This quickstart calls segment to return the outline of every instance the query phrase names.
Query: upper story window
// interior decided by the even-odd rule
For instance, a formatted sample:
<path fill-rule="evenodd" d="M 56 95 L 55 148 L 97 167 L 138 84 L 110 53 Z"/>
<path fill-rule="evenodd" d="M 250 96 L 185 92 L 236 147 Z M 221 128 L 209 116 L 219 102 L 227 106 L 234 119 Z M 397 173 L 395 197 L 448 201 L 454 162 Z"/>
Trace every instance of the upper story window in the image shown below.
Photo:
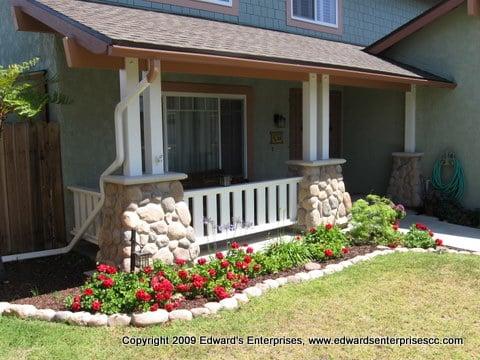
<path fill-rule="evenodd" d="M 338 27 L 338 0 L 292 0 L 292 17 L 299 20 L 307 21 L 327 26 Z"/>
<path fill-rule="evenodd" d="M 198 1 L 202 1 L 208 3 L 216 4 L 224 6 L 232 6 L 232 0 L 196 0 Z"/>
<path fill-rule="evenodd" d="M 150 0 L 154 2 L 166 4 L 189 8 L 219 13 L 230 15 L 239 16 L 239 0 Z"/>
<path fill-rule="evenodd" d="M 287 25 L 323 32 L 328 32 L 337 34 L 341 34 L 342 21 L 341 17 L 342 13 L 342 0 L 287 0 Z"/>

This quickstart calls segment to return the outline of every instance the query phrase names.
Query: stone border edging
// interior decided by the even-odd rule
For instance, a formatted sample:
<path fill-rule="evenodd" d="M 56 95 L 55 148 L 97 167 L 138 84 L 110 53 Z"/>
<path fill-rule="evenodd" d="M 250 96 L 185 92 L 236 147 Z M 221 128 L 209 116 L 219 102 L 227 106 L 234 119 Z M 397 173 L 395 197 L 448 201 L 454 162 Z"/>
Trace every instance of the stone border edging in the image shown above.
<path fill-rule="evenodd" d="M 208 302 L 202 307 L 194 308 L 189 310 L 185 309 L 174 310 L 170 313 L 163 309 L 151 312 L 132 314 L 114 314 L 109 316 L 104 314 L 93 314 L 86 312 L 57 311 L 50 309 L 37 309 L 34 305 L 13 304 L 6 302 L 0 302 L 0 316 L 14 316 L 24 319 L 32 319 L 53 322 L 66 323 L 71 325 L 96 327 L 103 326 L 115 327 L 132 325 L 138 327 L 145 327 L 177 320 L 189 321 L 197 317 L 215 314 L 221 310 L 236 310 L 241 304 L 249 302 L 249 298 L 260 297 L 271 289 L 275 289 L 290 283 L 300 283 L 316 279 L 342 270 L 355 264 L 372 259 L 381 255 L 386 255 L 397 252 L 413 252 L 417 253 L 440 252 L 475 255 L 480 256 L 480 252 L 461 251 L 443 247 L 437 249 L 431 248 L 427 249 L 417 248 L 410 249 L 400 247 L 393 250 L 383 246 L 377 246 L 378 250 L 333 264 L 328 265 L 322 269 L 299 272 L 294 275 L 272 279 L 268 279 L 233 295 L 233 297 L 216 302 Z"/>

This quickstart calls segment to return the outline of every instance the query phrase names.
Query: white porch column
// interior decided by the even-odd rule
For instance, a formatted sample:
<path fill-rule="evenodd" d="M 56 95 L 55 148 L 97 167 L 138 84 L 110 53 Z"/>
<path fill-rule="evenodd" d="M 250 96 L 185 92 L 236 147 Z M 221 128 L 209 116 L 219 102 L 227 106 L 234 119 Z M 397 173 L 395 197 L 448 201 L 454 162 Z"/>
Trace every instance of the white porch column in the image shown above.
<path fill-rule="evenodd" d="M 144 141 L 145 161 L 146 173 L 154 175 L 160 174 L 164 174 L 164 160 L 163 137 L 162 99 L 161 78 L 161 70 L 160 73 L 143 95 L 144 127 Z M 157 62 L 160 69 L 160 60 L 154 60 Z"/>
<path fill-rule="evenodd" d="M 330 90 L 329 75 L 322 75 L 318 82 L 318 89 L 317 93 L 318 99 L 318 120 L 317 127 L 318 135 L 317 140 L 318 144 L 317 159 L 320 160 L 329 160 L 329 148 L 330 126 Z"/>
<path fill-rule="evenodd" d="M 138 97 L 124 112 L 124 128 L 125 152 L 124 175 L 127 176 L 138 176 L 142 175 L 141 133 L 140 120 L 140 105 Z M 120 70 L 120 81 L 121 97 L 123 98 L 134 91 L 139 81 L 139 74 L 138 59 L 130 58 L 125 59 L 125 69 Z"/>
<path fill-rule="evenodd" d="M 416 145 L 415 140 L 416 132 L 416 86 L 412 85 L 410 91 L 406 92 L 405 97 L 405 128 L 404 151 L 407 153 L 414 153 Z"/>
<path fill-rule="evenodd" d="M 303 125 L 303 160 L 308 161 L 313 161 L 317 160 L 317 74 L 310 73 L 309 76 L 309 81 L 303 82 L 303 91 L 302 95 L 303 103 L 303 117 L 302 121 Z"/>

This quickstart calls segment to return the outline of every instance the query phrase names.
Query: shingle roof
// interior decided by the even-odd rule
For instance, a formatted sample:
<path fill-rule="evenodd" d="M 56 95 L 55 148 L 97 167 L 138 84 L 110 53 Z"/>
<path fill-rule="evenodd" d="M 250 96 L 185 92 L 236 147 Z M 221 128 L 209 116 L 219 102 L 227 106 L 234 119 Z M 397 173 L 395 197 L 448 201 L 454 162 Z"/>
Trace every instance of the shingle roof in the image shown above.
<path fill-rule="evenodd" d="M 75 27 L 79 27 L 111 45 L 117 45 L 194 53 L 211 54 L 298 64 L 360 70 L 367 72 L 396 75 L 410 78 L 442 81 L 446 80 L 416 69 L 392 62 L 367 53 L 359 46 L 265 29 L 251 27 L 216 21 L 107 4 L 103 4 L 77 0 L 26 0 L 29 4 L 40 7 L 54 15 L 62 18 Z"/>

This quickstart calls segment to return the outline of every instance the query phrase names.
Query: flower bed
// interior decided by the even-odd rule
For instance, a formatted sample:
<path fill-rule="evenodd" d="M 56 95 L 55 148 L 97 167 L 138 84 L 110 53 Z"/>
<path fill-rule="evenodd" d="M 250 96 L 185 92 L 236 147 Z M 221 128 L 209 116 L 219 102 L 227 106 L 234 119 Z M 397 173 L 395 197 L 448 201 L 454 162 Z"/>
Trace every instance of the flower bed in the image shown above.
<path fill-rule="evenodd" d="M 153 311 L 164 309 L 169 312 L 182 307 L 182 303 L 188 300 L 220 301 L 232 297 L 234 293 L 243 290 L 251 284 L 252 279 L 262 275 L 269 275 L 297 267 L 309 261 L 323 261 L 342 257 L 349 252 L 347 237 L 335 226 L 329 224 L 311 230 L 303 237 L 298 235 L 293 242 L 279 242 L 272 245 L 264 252 L 255 252 L 252 247 L 233 242 L 226 253 L 218 252 L 210 258 L 201 258 L 191 265 L 185 260 L 177 259 L 174 265 L 167 265 L 158 261 L 136 273 L 117 272 L 116 268 L 103 264 L 97 265 L 97 271 L 83 287 L 81 293 L 66 300 L 66 307 L 73 312 L 85 311 L 110 315 L 116 313 L 131 313 Z"/>
<path fill-rule="evenodd" d="M 200 258 L 193 264 L 179 258 L 174 265 L 166 265 L 160 261 L 135 273 L 118 272 L 116 268 L 103 264 L 97 265 L 97 270 L 76 295 L 68 297 L 65 302 L 68 311 L 59 311 L 60 315 L 46 311 L 54 319 L 85 325 L 91 321 L 107 324 L 111 316 L 115 325 L 132 321 L 135 325 L 142 326 L 174 319 L 189 319 L 196 315 L 213 313 L 222 308 L 236 308 L 239 302 L 247 302 L 249 296 L 256 296 L 271 287 L 277 287 L 289 282 L 301 281 L 327 274 L 333 269 L 351 265 L 358 258 L 362 259 L 363 254 L 352 258 L 351 252 L 358 253 L 359 247 L 371 252 L 371 247 L 379 245 L 402 251 L 414 248 L 418 251 L 434 250 L 443 244 L 424 224 L 416 224 L 405 234 L 399 231 L 398 221 L 406 215 L 402 206 L 393 204 L 390 200 L 369 194 L 366 200 L 360 200 L 353 206 L 353 227 L 347 234 L 331 224 L 310 229 L 306 234 L 296 236 L 294 241 L 273 243 L 264 252 L 255 252 L 252 247 L 233 242 L 226 253 L 218 252 L 209 258 Z M 309 273 L 302 272 L 305 263 Z M 27 308 L 35 315 L 34 308 Z M 15 313 L 15 308 L 9 312 Z"/>
<path fill-rule="evenodd" d="M 221 310 L 234 310 L 244 303 L 248 302 L 250 298 L 260 296 L 269 291 L 289 283 L 298 283 L 313 280 L 342 270 L 357 263 L 370 260 L 377 256 L 385 255 L 397 252 L 442 252 L 480 255 L 480 253 L 474 253 L 443 248 L 431 248 L 427 249 L 417 248 L 410 249 L 402 247 L 398 247 L 393 250 L 380 246 L 381 250 L 377 250 L 363 255 L 358 255 L 347 260 L 342 259 L 335 263 L 331 263 L 322 269 L 303 271 L 287 276 L 281 276 L 274 279 L 266 279 L 253 286 L 248 287 L 228 298 L 218 301 L 212 301 L 204 304 L 204 306 L 191 309 L 179 309 L 169 312 L 163 309 L 141 313 L 129 314 L 118 313 L 109 315 L 99 313 L 93 314 L 86 312 L 56 311 L 48 309 L 37 309 L 31 305 L 24 305 L 4 303 L 0 302 L 0 316 L 16 316 L 22 318 L 30 318 L 39 320 L 61 322 L 73 325 L 88 326 L 125 326 L 132 325 L 141 327 L 165 323 L 174 320 L 190 320 L 195 317 L 214 314 Z"/>

